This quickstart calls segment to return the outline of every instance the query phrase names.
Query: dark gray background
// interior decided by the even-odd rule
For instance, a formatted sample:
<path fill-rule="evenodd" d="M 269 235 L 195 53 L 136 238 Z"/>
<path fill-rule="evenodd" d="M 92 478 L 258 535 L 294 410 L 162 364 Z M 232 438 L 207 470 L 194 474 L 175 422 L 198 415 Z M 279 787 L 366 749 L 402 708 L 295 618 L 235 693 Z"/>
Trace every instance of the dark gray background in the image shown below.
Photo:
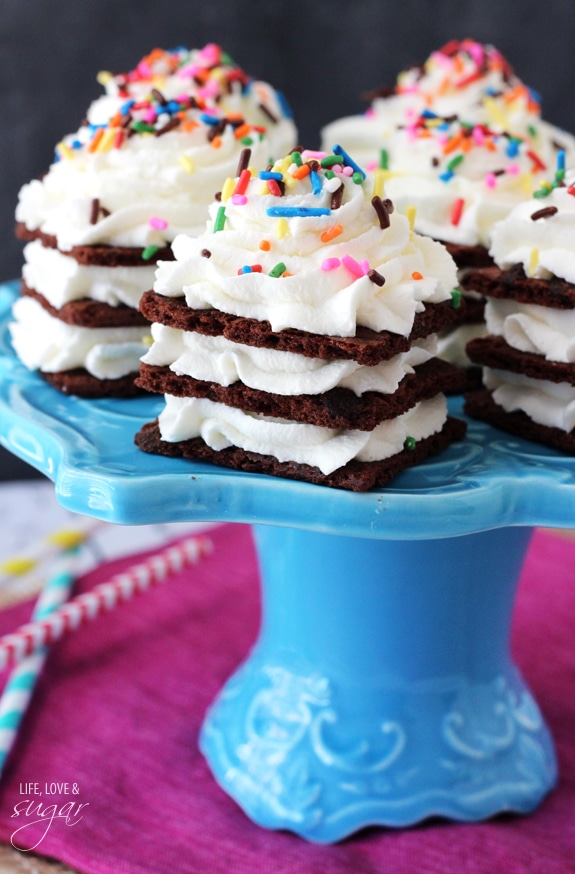
<path fill-rule="evenodd" d="M 575 130 L 575 7 L 573 0 L 469 2 L 465 0 L 306 0 L 203 0 L 97 0 L 0 0 L 0 282 L 19 276 L 22 246 L 13 238 L 13 216 L 19 186 L 46 170 L 52 159 L 54 146 L 64 134 L 76 130 L 89 103 L 102 92 L 95 79 L 98 70 L 127 71 L 153 47 L 200 47 L 207 42 L 217 42 L 251 75 L 268 81 L 283 91 L 292 106 L 303 146 L 318 147 L 320 127 L 337 116 L 361 112 L 365 107 L 360 95 L 384 83 L 392 84 L 399 69 L 421 61 L 450 39 L 469 37 L 494 44 L 505 54 L 519 76 L 541 94 L 544 117 L 569 130 Z M 33 470 L 0 449 L 0 480 L 34 475 Z"/>

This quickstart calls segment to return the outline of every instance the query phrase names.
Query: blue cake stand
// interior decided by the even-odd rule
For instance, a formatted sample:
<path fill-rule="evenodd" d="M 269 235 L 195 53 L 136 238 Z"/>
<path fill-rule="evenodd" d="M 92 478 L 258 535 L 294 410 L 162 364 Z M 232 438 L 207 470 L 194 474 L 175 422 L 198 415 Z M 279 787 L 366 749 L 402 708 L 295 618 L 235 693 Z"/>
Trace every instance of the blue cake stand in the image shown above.
<path fill-rule="evenodd" d="M 52 479 L 60 502 L 72 511 L 123 524 L 202 520 L 252 523 L 260 563 L 263 605 L 260 634 L 248 658 L 225 686 L 205 718 L 200 744 L 216 779 L 254 821 L 268 828 L 286 828 L 314 842 L 334 842 L 368 825 L 405 826 L 435 815 L 474 822 L 504 811 L 531 812 L 555 783 L 557 772 L 553 742 L 538 707 L 512 659 L 508 640 L 517 581 L 533 526 L 575 527 L 575 460 L 469 421 L 468 437 L 438 457 L 400 475 L 386 489 L 359 494 L 140 453 L 132 436 L 162 408 L 161 398 L 87 401 L 63 396 L 21 365 L 11 349 L 7 324 L 17 284 L 0 286 L 0 439 L 3 445 Z M 452 413 L 461 415 L 461 399 L 454 399 Z"/>

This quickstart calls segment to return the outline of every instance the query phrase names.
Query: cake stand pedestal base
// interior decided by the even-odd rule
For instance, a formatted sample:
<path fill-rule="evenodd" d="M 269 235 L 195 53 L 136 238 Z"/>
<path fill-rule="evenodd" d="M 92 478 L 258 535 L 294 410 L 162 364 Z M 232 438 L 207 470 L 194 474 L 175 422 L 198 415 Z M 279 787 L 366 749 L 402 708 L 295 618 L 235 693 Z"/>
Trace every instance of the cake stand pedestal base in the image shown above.
<path fill-rule="evenodd" d="M 552 740 L 537 705 L 509 654 L 510 625 L 518 578 L 532 529 L 512 527 L 445 539 L 392 541 L 363 539 L 258 524 L 254 529 L 262 576 L 262 623 L 259 638 L 246 662 L 228 682 L 206 716 L 199 744 L 217 780 L 256 823 L 269 828 L 291 830 L 311 841 L 332 843 L 368 825 L 405 826 L 435 815 L 474 822 L 504 811 L 529 812 L 555 784 L 557 770 Z"/>

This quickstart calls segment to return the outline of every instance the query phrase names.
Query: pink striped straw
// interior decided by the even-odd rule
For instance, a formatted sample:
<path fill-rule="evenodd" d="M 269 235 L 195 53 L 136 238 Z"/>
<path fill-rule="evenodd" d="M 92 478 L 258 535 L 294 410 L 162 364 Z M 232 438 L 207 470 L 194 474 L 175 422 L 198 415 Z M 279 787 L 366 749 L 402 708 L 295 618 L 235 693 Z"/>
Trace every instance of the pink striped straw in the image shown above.
<path fill-rule="evenodd" d="M 97 585 L 91 590 L 72 599 L 42 619 L 24 624 L 14 632 L 0 637 L 0 670 L 11 664 L 15 664 L 43 646 L 49 645 L 103 613 L 108 611 L 174 574 L 195 563 L 212 552 L 212 541 L 206 536 L 194 536 L 165 549 L 106 582 Z"/>

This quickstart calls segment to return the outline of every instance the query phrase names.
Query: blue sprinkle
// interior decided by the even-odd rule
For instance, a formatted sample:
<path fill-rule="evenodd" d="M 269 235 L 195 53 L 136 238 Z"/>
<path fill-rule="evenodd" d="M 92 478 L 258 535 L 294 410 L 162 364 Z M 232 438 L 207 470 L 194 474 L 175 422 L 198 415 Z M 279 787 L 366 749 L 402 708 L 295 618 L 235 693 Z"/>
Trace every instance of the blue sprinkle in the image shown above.
<path fill-rule="evenodd" d="M 359 166 L 340 145 L 337 144 L 333 146 L 332 150 L 335 155 L 339 155 L 343 157 L 345 165 L 351 166 L 354 171 L 360 173 L 363 179 L 367 178 L 366 177 L 366 173 Z"/>
<path fill-rule="evenodd" d="M 331 214 L 331 210 L 327 208 L 299 207 L 270 207 L 266 209 L 266 214 L 271 217 L 281 218 L 298 217 L 305 217 L 329 215 Z"/>
<path fill-rule="evenodd" d="M 314 195 L 320 195 L 322 192 L 322 185 L 321 180 L 319 176 L 316 171 L 312 170 L 309 175 L 312 186 L 312 190 Z"/>
<path fill-rule="evenodd" d="M 529 91 L 531 99 L 537 103 L 541 103 L 541 96 L 538 92 L 531 88 L 529 88 Z"/>
<path fill-rule="evenodd" d="M 557 153 L 557 170 L 564 170 L 566 165 L 565 166 L 565 161 L 566 155 L 565 150 L 559 150 Z"/>
<path fill-rule="evenodd" d="M 181 104 L 173 100 L 171 100 L 161 107 L 161 112 L 167 112 L 168 114 L 172 114 L 181 110 Z"/>
<path fill-rule="evenodd" d="M 241 268 L 241 273 L 244 274 L 253 272 L 252 268 L 250 266 L 246 265 Z"/>
<path fill-rule="evenodd" d="M 515 139 L 510 139 L 506 149 L 506 153 L 507 157 L 512 158 L 516 157 L 518 155 L 520 142 Z"/>
<path fill-rule="evenodd" d="M 74 139 L 70 144 L 71 148 L 76 149 L 81 149 L 83 144 L 82 144 L 80 140 L 76 139 Z"/>
<path fill-rule="evenodd" d="M 448 182 L 454 175 L 453 171 L 449 170 L 446 170 L 445 172 L 439 175 L 439 179 L 444 182 Z"/>
<path fill-rule="evenodd" d="M 437 124 L 436 130 L 441 131 L 448 131 L 450 127 L 448 123 L 444 122 L 438 125 Z"/>
<path fill-rule="evenodd" d="M 270 171 L 259 171 L 259 178 L 263 180 L 267 180 L 272 179 L 278 181 L 282 181 L 283 177 L 282 173 Z"/>
<path fill-rule="evenodd" d="M 493 87 L 491 87 L 487 89 L 486 92 L 488 96 L 496 96 L 498 93 L 497 89 Z"/>
<path fill-rule="evenodd" d="M 281 109 L 284 116 L 290 119 L 293 117 L 293 113 L 289 104 L 282 92 L 276 90 L 276 96 Z"/>
<path fill-rule="evenodd" d="M 120 111 L 121 114 L 124 115 L 128 114 L 130 110 L 136 101 L 133 99 L 129 99 L 131 100 L 128 100 L 121 106 Z"/>
<path fill-rule="evenodd" d="M 218 124 L 219 118 L 216 116 L 206 113 L 201 113 L 200 118 L 204 123 L 214 125 Z"/>
<path fill-rule="evenodd" d="M 428 109 L 424 109 L 421 114 L 423 118 L 438 118 L 437 114 L 432 111 Z"/>

